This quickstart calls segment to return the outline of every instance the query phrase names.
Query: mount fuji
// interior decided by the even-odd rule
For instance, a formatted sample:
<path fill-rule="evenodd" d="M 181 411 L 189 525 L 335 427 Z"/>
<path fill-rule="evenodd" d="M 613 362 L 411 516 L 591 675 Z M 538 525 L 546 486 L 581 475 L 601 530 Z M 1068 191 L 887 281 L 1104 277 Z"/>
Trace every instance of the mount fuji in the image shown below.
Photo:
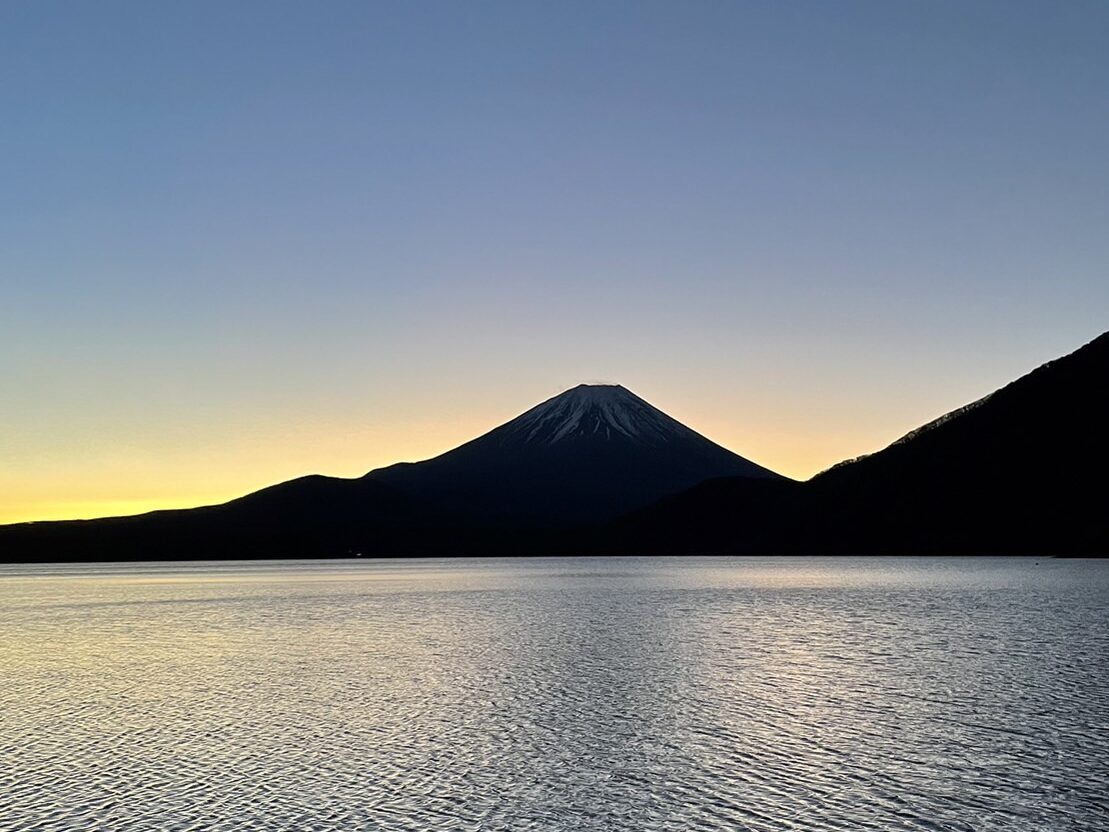
<path fill-rule="evenodd" d="M 582 385 L 542 403 L 509 422 L 453 450 L 423 462 L 397 464 L 351 479 L 311 475 L 272 486 L 220 505 L 93 520 L 28 523 L 0 526 L 0 561 L 37 560 L 98 560 L 289 557 L 328 557 L 358 555 L 517 554 L 578 545 L 573 528 L 607 523 L 622 514 L 716 477 L 792 482 L 714 443 L 666 415 L 623 387 Z"/>
<path fill-rule="evenodd" d="M 436 510 L 466 517 L 479 525 L 561 526 L 605 520 L 719 476 L 778 480 L 781 476 L 720 446 L 672 418 L 620 385 L 582 385 L 559 394 L 486 434 L 440 456 L 418 463 L 403 463 L 370 472 L 366 477 L 391 487 L 406 496 L 430 503 Z"/>

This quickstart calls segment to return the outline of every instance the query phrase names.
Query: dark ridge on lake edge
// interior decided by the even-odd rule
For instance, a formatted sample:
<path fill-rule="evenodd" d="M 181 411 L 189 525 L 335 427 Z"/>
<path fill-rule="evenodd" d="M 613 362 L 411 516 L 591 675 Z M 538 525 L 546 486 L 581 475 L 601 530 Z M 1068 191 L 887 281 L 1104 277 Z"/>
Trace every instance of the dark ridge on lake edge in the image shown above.
<path fill-rule="evenodd" d="M 1109 554 L 1109 523 L 1103 470 L 1109 459 L 1109 336 L 1107 332 L 1070 355 L 1046 364 L 987 397 L 923 426 L 880 452 L 838 465 L 803 483 L 785 479 L 711 442 L 620 387 L 583 385 L 551 399 L 485 435 L 429 461 L 387 467 L 352 480 L 310 475 L 217 506 L 96 520 L 31 523 L 0 527 L 0 561 L 218 558 L 662 553 L 669 554 Z"/>
<path fill-rule="evenodd" d="M 1084 554 L 1109 555 L 1109 496 L 1104 473 L 1109 457 L 1109 332 L 1070 355 L 1048 363 L 981 400 L 918 429 L 879 452 L 835 466 L 804 483 L 782 484 L 744 482 L 732 479 L 711 481 L 618 521 L 609 541 L 621 551 L 740 553 Z"/>

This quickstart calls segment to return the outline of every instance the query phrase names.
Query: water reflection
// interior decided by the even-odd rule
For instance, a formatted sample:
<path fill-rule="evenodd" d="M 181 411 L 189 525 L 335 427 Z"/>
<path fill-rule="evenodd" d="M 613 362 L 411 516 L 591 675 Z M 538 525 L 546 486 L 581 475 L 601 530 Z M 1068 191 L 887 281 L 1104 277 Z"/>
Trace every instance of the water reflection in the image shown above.
<path fill-rule="evenodd" d="M 511 560 L 0 567 L 0 794 L 0 829 L 716 829 L 1109 829 L 1102 793 L 1109 778 L 1109 567 L 1093 562 L 1006 560 Z"/>

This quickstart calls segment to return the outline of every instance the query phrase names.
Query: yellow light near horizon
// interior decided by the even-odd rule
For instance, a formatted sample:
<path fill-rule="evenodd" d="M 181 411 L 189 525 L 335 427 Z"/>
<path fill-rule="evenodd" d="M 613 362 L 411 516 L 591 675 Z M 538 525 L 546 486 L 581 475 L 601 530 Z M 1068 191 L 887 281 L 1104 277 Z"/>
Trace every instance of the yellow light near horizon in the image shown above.
<path fill-rule="evenodd" d="M 212 438 L 200 435 L 192 442 L 170 446 L 152 447 L 113 440 L 91 450 L 87 456 L 65 449 L 43 449 L 38 455 L 26 454 L 19 464 L 0 470 L 0 524 L 121 516 L 160 510 L 219 504 L 275 484 L 310 474 L 355 478 L 373 469 L 401 461 L 415 461 L 436 455 L 471 437 L 456 438 L 457 431 L 430 425 L 392 425 L 387 429 L 340 423 L 304 423 L 296 428 Z"/>
<path fill-rule="evenodd" d="M 151 511 L 217 504 L 309 473 L 354 478 L 381 466 L 433 457 L 480 435 L 513 418 L 530 403 L 508 403 L 489 408 L 473 407 L 427 419 L 409 412 L 393 412 L 370 421 L 334 418 L 272 423 L 267 430 L 226 431 L 222 436 L 202 432 L 174 444 L 143 443 L 119 437 L 107 438 L 87 456 L 64 446 L 25 453 L 19 463 L 0 471 L 0 524 L 129 515 Z M 760 402 L 747 403 L 738 419 L 727 404 L 677 413 L 673 416 L 722 446 L 787 477 L 803 480 L 846 458 L 878 450 L 913 424 L 907 419 L 903 426 L 890 419 L 822 418 L 819 433 L 802 420 L 771 411 Z"/>
<path fill-rule="evenodd" d="M 215 495 L 208 499 L 173 500 L 168 498 L 142 498 L 118 500 L 100 500 L 92 499 L 85 501 L 42 503 L 0 506 L 0 524 L 62 520 L 80 520 L 140 514 L 161 509 L 188 508 L 224 502 L 227 498 Z"/>
<path fill-rule="evenodd" d="M 201 491 L 187 487 L 176 493 L 170 492 L 163 486 L 148 491 L 149 483 L 137 482 L 130 484 L 134 496 L 97 497 L 97 484 L 91 482 L 65 489 L 68 497 L 61 499 L 19 499 L 15 493 L 0 494 L 0 524 L 62 520 L 77 520 L 140 514 L 156 510 L 189 508 L 223 503 L 264 487 L 303 475 L 299 473 L 275 475 L 259 471 L 252 477 L 240 469 L 232 480 L 227 471 L 212 470 L 212 480 L 224 480 L 224 488 Z M 751 455 L 755 461 L 793 479 L 805 479 L 815 471 L 811 460 L 798 456 L 790 458 L 784 453 L 780 463 L 770 455 Z M 321 460 L 320 470 L 313 472 L 333 476 L 357 476 L 372 468 L 388 464 L 397 460 L 361 467 L 357 472 L 341 471 Z M 117 494 L 128 486 L 116 481 L 111 490 Z M 196 481 L 181 485 L 196 486 Z"/>

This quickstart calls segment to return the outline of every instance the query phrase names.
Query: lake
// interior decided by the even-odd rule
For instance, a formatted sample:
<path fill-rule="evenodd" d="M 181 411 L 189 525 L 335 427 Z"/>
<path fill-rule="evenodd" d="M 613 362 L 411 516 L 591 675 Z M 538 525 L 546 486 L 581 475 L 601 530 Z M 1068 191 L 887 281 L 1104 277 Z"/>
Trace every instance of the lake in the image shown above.
<path fill-rule="evenodd" d="M 1107 830 L 1109 822 L 1109 562 L 1041 559 L 565 559 L 326 561 L 0 566 L 0 829 L 7 830 L 872 830 Z"/>

